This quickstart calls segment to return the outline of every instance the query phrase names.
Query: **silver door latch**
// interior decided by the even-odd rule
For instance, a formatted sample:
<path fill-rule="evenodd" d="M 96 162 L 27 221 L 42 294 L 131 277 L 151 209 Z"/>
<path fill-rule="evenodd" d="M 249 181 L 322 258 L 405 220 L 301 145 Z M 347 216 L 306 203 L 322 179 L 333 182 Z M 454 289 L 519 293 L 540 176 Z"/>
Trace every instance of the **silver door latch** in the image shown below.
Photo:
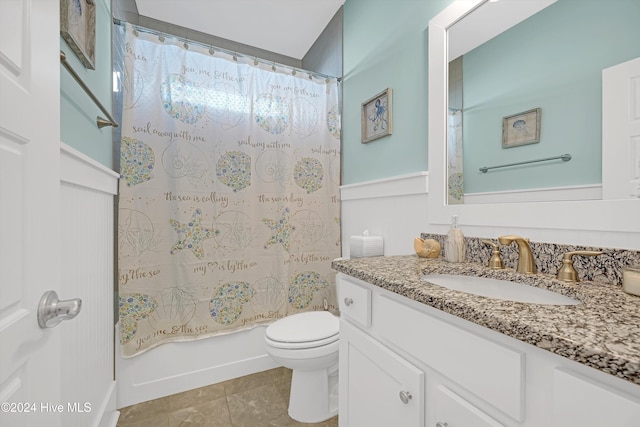
<path fill-rule="evenodd" d="M 56 291 L 48 291 L 43 294 L 39 304 L 37 315 L 38 323 L 41 328 L 50 328 L 54 327 L 64 320 L 72 319 L 77 316 L 81 309 L 82 304 L 82 300 L 78 298 L 66 300 L 59 300 Z"/>

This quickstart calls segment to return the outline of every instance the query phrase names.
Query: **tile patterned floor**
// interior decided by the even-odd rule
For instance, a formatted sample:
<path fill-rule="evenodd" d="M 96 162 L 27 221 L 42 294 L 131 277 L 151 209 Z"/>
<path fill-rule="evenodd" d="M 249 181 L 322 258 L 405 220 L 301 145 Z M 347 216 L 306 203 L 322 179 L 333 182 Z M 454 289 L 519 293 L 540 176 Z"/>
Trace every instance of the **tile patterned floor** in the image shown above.
<path fill-rule="evenodd" d="M 187 427 L 196 426 L 219 427 L 298 427 L 303 426 L 338 427 L 338 417 L 316 424 L 305 424 L 292 420 L 287 414 L 291 376 L 291 370 L 284 368 L 277 368 L 239 378 L 138 404 L 120 409 L 120 416 L 117 427 Z"/>

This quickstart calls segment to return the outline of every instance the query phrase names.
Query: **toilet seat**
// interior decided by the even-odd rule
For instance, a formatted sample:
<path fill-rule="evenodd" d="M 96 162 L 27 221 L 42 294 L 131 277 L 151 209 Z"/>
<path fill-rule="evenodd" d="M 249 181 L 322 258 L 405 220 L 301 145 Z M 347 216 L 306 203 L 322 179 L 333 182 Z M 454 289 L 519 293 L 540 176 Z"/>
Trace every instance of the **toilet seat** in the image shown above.
<path fill-rule="evenodd" d="M 275 348 L 295 350 L 296 349 L 310 349 L 314 348 L 328 345 L 338 341 L 339 337 L 339 333 L 333 336 L 322 340 L 302 342 L 298 343 L 284 342 L 275 341 L 265 337 L 266 343 Z"/>
<path fill-rule="evenodd" d="M 268 344 L 276 348 L 301 349 L 318 347 L 331 344 L 339 339 L 339 319 L 328 311 L 315 311 L 295 314 L 278 320 L 266 328 L 265 338 Z"/>

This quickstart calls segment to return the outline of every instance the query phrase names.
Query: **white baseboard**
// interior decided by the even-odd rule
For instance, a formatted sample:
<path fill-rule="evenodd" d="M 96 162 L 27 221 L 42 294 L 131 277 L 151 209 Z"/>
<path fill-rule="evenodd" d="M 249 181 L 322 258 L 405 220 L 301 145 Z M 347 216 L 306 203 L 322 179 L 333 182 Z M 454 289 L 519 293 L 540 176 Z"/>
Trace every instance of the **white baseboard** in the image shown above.
<path fill-rule="evenodd" d="M 95 427 L 116 427 L 119 416 L 119 411 L 116 410 L 116 382 L 114 381 L 111 385 L 99 410 L 99 414 L 98 421 Z"/>

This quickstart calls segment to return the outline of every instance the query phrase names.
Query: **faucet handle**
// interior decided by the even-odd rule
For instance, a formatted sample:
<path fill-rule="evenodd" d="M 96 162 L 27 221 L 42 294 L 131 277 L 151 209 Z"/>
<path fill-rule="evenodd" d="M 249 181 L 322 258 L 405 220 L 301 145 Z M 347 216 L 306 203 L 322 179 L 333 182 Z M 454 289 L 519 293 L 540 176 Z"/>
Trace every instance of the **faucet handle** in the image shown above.
<path fill-rule="evenodd" d="M 569 282 L 578 282 L 578 274 L 573 264 L 573 255 L 590 256 L 594 256 L 601 255 L 603 252 L 595 251 L 571 251 L 564 254 L 562 260 L 563 264 L 558 271 L 557 275 L 557 279 Z"/>
<path fill-rule="evenodd" d="M 485 244 L 489 245 L 493 248 L 491 257 L 488 263 L 488 267 L 492 269 L 504 269 L 504 265 L 499 248 L 499 245 L 491 241 L 487 240 L 480 241 Z"/>

